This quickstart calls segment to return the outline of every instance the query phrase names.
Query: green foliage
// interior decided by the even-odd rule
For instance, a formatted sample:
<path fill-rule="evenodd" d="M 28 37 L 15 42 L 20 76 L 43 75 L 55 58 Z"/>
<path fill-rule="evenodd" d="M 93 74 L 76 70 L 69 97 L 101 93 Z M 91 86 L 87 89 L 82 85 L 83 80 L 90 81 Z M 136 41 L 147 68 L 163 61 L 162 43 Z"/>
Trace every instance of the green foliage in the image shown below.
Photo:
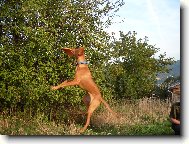
<path fill-rule="evenodd" d="M 151 94 L 155 87 L 157 74 L 160 72 L 165 72 L 169 70 L 167 66 L 173 63 L 173 58 L 166 58 L 166 54 L 158 56 L 160 57 L 155 59 L 155 55 L 159 49 L 152 45 L 148 44 L 148 40 L 146 36 L 143 41 L 142 39 L 137 40 L 136 36 L 136 32 L 124 34 L 123 32 L 120 32 L 120 40 L 113 39 L 113 40 L 110 46 L 111 63 L 107 65 L 105 71 L 106 75 L 106 79 L 109 83 L 109 85 L 113 90 L 114 96 L 119 99 L 120 98 L 141 98 L 147 96 Z"/>
<path fill-rule="evenodd" d="M 157 86 L 156 86 L 155 90 L 155 94 L 159 96 L 161 98 L 168 98 L 166 97 L 170 96 L 170 92 L 168 92 L 168 88 L 172 85 L 173 85 L 177 82 L 180 82 L 180 76 L 176 77 L 170 76 L 172 77 L 168 77 L 167 80 L 166 78 L 164 82 Z"/>
<path fill-rule="evenodd" d="M 38 1 L 32 0 L 14 0 L 10 1 L 6 0 L 2 0 L 0 3 L 1 8 L 0 19 L 0 32 L 1 36 L 0 45 L 0 99 L 3 104 L 2 108 L 13 108 L 18 106 L 30 109 L 32 107 L 33 111 L 45 110 L 50 113 L 54 109 L 59 106 L 63 105 L 66 107 L 78 104 L 81 100 L 81 96 L 84 93 L 78 88 L 66 88 L 62 91 L 50 91 L 50 86 L 58 84 L 64 80 L 73 78 L 75 68 L 74 61 L 68 58 L 66 54 L 62 53 L 60 50 L 61 47 L 72 47 L 84 45 L 86 48 L 87 55 L 90 56 L 90 62 L 98 72 L 106 59 L 102 52 L 107 50 L 107 42 L 109 37 L 103 28 L 111 24 L 110 16 L 112 19 L 115 11 L 124 3 L 121 1 L 117 1 L 113 3 L 108 0 L 97 1 L 83 0 L 55 0 L 42 0 Z M 93 73 L 97 78 L 98 83 L 103 83 L 100 79 L 101 74 Z M 107 19 L 105 22 L 101 19 Z"/>
<path fill-rule="evenodd" d="M 110 0 L 102 0 L 98 1 L 90 0 L 42 0 L 38 1 L 32 0 L 0 0 L 1 9 L 0 16 L 0 89 L 0 109 L 13 113 L 17 110 L 23 111 L 31 117 L 43 113 L 45 119 L 50 120 L 54 117 L 63 118 L 67 118 L 67 111 L 72 106 L 80 105 L 81 99 L 85 92 L 77 87 L 68 87 L 63 90 L 57 91 L 51 91 L 49 86 L 58 84 L 63 81 L 74 77 L 75 69 L 74 60 L 67 57 L 68 56 L 60 51 L 60 48 L 65 47 L 85 46 L 87 58 L 90 58 L 90 66 L 94 79 L 101 89 L 103 96 L 107 99 L 111 99 L 112 95 L 118 98 L 139 98 L 147 95 L 151 93 L 154 87 L 155 80 L 157 72 L 163 72 L 167 71 L 167 65 L 172 63 L 172 58 L 166 58 L 165 54 L 159 56 L 159 59 L 155 59 L 154 56 L 159 50 L 153 46 L 148 44 L 148 38 L 136 40 L 136 33 L 130 33 L 126 34 L 120 33 L 120 39 L 116 40 L 113 35 L 112 39 L 103 29 L 113 23 L 111 21 L 120 7 L 124 4 L 122 0 L 118 0 L 114 2 L 110 2 Z"/>

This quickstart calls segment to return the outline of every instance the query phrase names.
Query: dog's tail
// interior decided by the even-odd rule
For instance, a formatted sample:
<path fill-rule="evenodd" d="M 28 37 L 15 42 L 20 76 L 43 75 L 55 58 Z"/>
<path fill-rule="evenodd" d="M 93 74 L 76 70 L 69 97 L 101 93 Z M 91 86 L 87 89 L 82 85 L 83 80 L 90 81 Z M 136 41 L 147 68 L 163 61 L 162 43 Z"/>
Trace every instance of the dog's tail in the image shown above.
<path fill-rule="evenodd" d="M 117 113 L 116 113 L 112 110 L 107 102 L 102 98 L 101 97 L 101 101 L 109 111 L 111 113 L 115 116 L 117 117 Z"/>

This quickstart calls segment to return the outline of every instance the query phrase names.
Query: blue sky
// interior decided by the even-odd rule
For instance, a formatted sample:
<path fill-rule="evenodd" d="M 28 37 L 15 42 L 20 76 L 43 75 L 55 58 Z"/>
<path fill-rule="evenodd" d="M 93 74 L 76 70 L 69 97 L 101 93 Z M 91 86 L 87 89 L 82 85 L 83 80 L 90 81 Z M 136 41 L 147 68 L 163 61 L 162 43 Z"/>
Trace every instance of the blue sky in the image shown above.
<path fill-rule="evenodd" d="M 155 47 L 160 48 L 160 52 L 158 52 L 156 56 L 157 56 L 161 53 L 162 55 L 165 51 L 168 58 L 169 57 L 174 57 L 176 61 L 177 60 L 180 59 L 180 0 L 124 0 L 125 4 L 120 9 L 117 13 L 118 16 L 114 18 L 114 24 L 107 29 L 108 33 L 114 32 L 116 33 L 116 37 L 119 37 L 119 31 L 122 31 L 126 33 L 129 31 L 136 31 L 137 33 L 137 38 L 143 38 L 147 36 L 149 40 L 149 44 L 155 45 Z M 121 21 L 124 20 L 124 22 Z"/>

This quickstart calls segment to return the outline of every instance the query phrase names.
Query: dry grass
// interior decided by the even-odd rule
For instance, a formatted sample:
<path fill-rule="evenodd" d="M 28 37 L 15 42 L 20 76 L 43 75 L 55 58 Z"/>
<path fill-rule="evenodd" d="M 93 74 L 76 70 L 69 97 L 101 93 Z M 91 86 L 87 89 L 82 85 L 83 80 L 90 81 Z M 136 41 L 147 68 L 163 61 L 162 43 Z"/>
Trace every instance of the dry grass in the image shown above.
<path fill-rule="evenodd" d="M 95 125 L 102 125 L 106 123 L 119 126 L 122 125 L 128 125 L 147 124 L 151 124 L 153 123 L 166 121 L 169 115 L 170 109 L 171 101 L 167 99 L 168 100 L 161 100 L 157 98 L 145 98 L 134 101 L 127 101 L 129 100 L 121 101 L 116 103 L 112 103 L 111 108 L 119 114 L 119 117 L 117 118 L 113 117 L 106 109 L 101 110 L 95 114 L 94 115 L 92 119 L 92 123 Z"/>
<path fill-rule="evenodd" d="M 88 128 L 85 134 L 88 135 L 101 135 L 118 134 L 126 126 L 137 126 L 144 125 L 146 126 L 167 121 L 169 115 L 171 102 L 168 100 L 163 101 L 157 98 L 143 98 L 143 99 L 132 101 L 124 100 L 117 102 L 114 101 L 110 102 L 112 109 L 119 114 L 119 117 L 117 118 L 111 115 L 106 109 L 102 107 L 95 111 L 91 119 L 91 124 Z M 26 120 L 18 117 L 0 117 L 0 134 L 17 135 L 79 135 L 78 130 L 82 127 L 85 122 L 87 116 L 75 115 L 74 119 L 67 123 L 63 123 L 47 122 L 42 121 L 39 119 L 30 119 Z M 125 130 L 121 133 L 125 135 Z M 80 122 L 77 121 L 79 118 Z M 113 130 L 115 132 L 110 132 Z M 127 135 L 127 130 L 126 133 Z"/>

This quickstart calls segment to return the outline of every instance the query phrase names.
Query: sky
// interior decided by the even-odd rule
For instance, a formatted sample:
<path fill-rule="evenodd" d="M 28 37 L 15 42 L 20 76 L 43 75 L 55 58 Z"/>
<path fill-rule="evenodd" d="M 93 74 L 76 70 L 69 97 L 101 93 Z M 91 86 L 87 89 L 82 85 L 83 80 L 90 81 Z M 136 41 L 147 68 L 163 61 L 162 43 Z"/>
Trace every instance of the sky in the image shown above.
<path fill-rule="evenodd" d="M 160 48 L 160 51 L 154 56 L 158 57 L 160 53 L 161 54 L 162 54 L 166 53 L 166 57 L 172 57 L 176 60 L 180 60 L 180 0 L 124 0 L 125 3 L 116 14 L 119 15 L 114 18 L 112 26 L 109 27 L 107 31 L 110 33 L 115 32 L 117 38 L 119 38 L 119 31 L 123 31 L 125 34 L 130 31 L 134 31 L 137 32 L 137 38 L 143 38 L 147 36 L 149 41 L 148 43 L 152 45 L 155 45 L 156 48 Z"/>

